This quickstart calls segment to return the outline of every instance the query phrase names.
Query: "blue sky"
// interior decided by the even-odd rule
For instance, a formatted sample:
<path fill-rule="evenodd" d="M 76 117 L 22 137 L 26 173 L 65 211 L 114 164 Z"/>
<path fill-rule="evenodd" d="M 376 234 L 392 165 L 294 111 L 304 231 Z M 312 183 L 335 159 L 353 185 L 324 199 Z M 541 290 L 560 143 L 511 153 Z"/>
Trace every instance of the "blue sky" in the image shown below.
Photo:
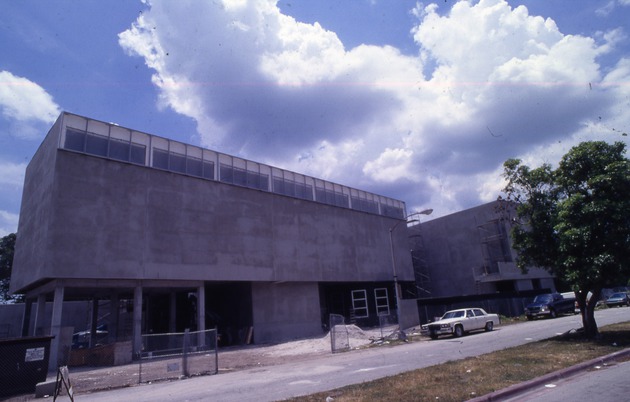
<path fill-rule="evenodd" d="M 0 210 L 0 236 L 17 230 L 24 171 L 54 119 L 64 110 L 390 196 L 405 201 L 409 212 L 431 207 L 437 217 L 496 199 L 502 186 L 501 165 L 507 158 L 518 157 L 534 167 L 544 162 L 554 163 L 572 146 L 584 140 L 627 141 L 630 126 L 630 0 L 498 0 L 421 2 L 401 0 L 226 0 L 136 1 L 2 0 L 0 30 Z"/>

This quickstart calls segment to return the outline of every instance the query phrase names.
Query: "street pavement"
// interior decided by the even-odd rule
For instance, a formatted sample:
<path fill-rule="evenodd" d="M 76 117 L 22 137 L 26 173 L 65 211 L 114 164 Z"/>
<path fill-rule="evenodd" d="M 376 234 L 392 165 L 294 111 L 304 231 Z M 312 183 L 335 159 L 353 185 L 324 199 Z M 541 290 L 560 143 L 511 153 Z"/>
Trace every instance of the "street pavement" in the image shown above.
<path fill-rule="evenodd" d="M 162 400 L 175 401 L 276 401 L 321 392 L 397 374 L 454 360 L 487 353 L 552 337 L 558 334 L 581 328 L 581 317 L 577 315 L 548 320 L 539 320 L 498 328 L 494 332 L 473 334 L 460 338 L 446 338 L 435 341 L 415 342 L 394 347 L 373 348 L 323 356 L 306 361 L 292 362 L 275 366 L 262 367 L 223 374 L 199 377 L 170 382 L 147 384 L 84 395 L 82 399 L 96 402 L 105 401 L 132 401 L 136 402 Z M 596 313 L 597 323 L 601 326 L 630 320 L 630 308 L 605 309 Z"/>

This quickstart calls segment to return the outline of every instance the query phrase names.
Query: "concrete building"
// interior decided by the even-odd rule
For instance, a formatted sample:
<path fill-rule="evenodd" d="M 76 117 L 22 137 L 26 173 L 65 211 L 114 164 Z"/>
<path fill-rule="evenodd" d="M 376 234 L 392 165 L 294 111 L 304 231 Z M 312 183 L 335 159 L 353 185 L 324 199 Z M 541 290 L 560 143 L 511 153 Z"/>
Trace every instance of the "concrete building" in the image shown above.
<path fill-rule="evenodd" d="M 515 263 L 517 255 L 513 248 L 510 236 L 510 216 L 514 216 L 514 212 L 509 210 L 509 205 L 503 202 L 495 201 L 419 224 L 409 228 L 411 246 L 416 276 L 418 298 L 442 298 L 501 293 L 508 293 L 547 289 L 555 290 L 554 277 L 547 271 L 538 267 L 530 267 L 528 273 L 522 273 Z"/>
<path fill-rule="evenodd" d="M 414 300 L 403 300 L 397 311 L 391 262 L 395 262 L 400 286 L 413 287 L 414 276 L 404 223 L 406 212 L 403 202 L 341 185 L 69 113 L 62 113 L 39 147 L 26 172 L 11 286 L 12 293 L 25 293 L 27 302 L 22 334 L 29 335 L 36 333 L 46 301 L 53 301 L 50 334 L 60 334 L 64 300 L 94 300 L 92 328 L 105 321 L 113 340 L 132 340 L 135 354 L 141 348 L 140 334 L 202 329 L 218 326 L 225 342 L 236 341 L 246 330 L 257 344 L 321 334 L 331 312 L 367 322 L 378 322 L 378 315 L 399 313 L 405 325 L 415 325 L 418 316 Z M 110 301 L 105 311 L 98 311 L 103 301 Z M 397 225 L 390 243 L 390 229 Z"/>

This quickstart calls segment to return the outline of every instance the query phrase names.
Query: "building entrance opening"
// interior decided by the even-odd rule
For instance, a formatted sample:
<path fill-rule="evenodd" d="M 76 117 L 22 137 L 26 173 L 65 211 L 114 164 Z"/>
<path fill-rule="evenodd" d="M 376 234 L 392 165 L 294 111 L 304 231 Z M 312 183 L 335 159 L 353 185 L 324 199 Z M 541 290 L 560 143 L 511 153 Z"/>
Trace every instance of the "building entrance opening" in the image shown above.
<path fill-rule="evenodd" d="M 218 332 L 218 342 L 219 346 L 225 346 L 249 344 L 254 342 L 251 283 L 247 282 L 224 282 L 218 283 L 215 282 L 206 284 L 205 289 L 206 309 L 206 328 L 211 329 L 216 327 Z"/>

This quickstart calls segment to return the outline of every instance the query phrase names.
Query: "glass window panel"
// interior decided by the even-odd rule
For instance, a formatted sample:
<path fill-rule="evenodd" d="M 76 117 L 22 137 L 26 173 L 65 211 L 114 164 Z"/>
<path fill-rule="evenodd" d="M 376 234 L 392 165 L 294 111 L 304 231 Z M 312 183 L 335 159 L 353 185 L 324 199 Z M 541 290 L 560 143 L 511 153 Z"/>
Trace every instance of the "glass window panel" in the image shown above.
<path fill-rule="evenodd" d="M 182 173 L 186 173 L 186 159 L 185 155 L 177 153 L 171 152 L 169 154 L 169 170 L 176 172 Z"/>
<path fill-rule="evenodd" d="M 201 159 L 188 157 L 186 160 L 186 173 L 196 176 L 201 177 L 203 177 L 203 167 Z"/>
<path fill-rule="evenodd" d="M 152 157 L 151 166 L 157 167 L 163 169 L 168 169 L 168 143 L 165 139 L 157 137 L 153 137 L 151 141 L 152 153 Z M 161 159 L 156 162 L 155 159 L 157 157 Z"/>
<path fill-rule="evenodd" d="M 168 168 L 168 152 L 160 149 L 154 148 L 153 153 L 153 167 L 154 167 L 167 170 Z"/>
<path fill-rule="evenodd" d="M 316 187 L 315 192 L 316 197 L 316 201 L 324 203 L 326 203 L 326 190 L 320 187 Z"/>
<path fill-rule="evenodd" d="M 77 151 L 84 152 L 85 148 L 86 134 L 83 132 L 75 130 L 68 128 L 66 131 L 66 136 L 65 141 L 64 148 Z"/>
<path fill-rule="evenodd" d="M 120 140 L 118 140 L 111 138 L 109 145 L 109 157 L 113 159 L 124 161 L 129 161 L 130 157 L 130 145 L 128 142 L 124 142 Z"/>
<path fill-rule="evenodd" d="M 261 180 L 259 189 L 266 191 L 270 191 L 270 185 L 271 169 L 269 166 L 265 165 L 259 165 L 260 169 L 261 176 Z"/>
<path fill-rule="evenodd" d="M 86 137 L 86 152 L 90 154 L 106 157 L 108 154 L 108 138 L 104 136 L 92 134 L 88 134 Z"/>
<path fill-rule="evenodd" d="M 281 178 L 274 176 L 273 179 L 272 184 L 273 186 L 272 191 L 275 193 L 280 194 L 284 194 L 284 182 Z"/>
<path fill-rule="evenodd" d="M 214 180 L 216 179 L 215 172 L 215 168 L 217 161 L 217 154 L 209 150 L 203 150 L 204 171 L 203 176 L 204 178 Z"/>
<path fill-rule="evenodd" d="M 214 162 L 210 161 L 204 161 L 203 164 L 203 176 L 204 178 L 214 180 L 215 178 L 215 174 L 214 169 L 215 171 L 215 166 Z"/>
<path fill-rule="evenodd" d="M 151 143 L 151 137 L 148 135 L 134 130 L 131 134 L 131 139 L 132 143 L 131 150 L 131 157 L 130 162 L 138 164 L 146 165 L 147 155 L 146 151 L 149 147 Z"/>
<path fill-rule="evenodd" d="M 259 168 L 258 164 L 250 161 L 246 161 L 246 173 L 247 171 L 246 177 L 247 183 L 246 181 L 246 186 L 250 188 L 259 189 L 260 187 L 260 181 Z"/>
<path fill-rule="evenodd" d="M 187 147 L 186 145 L 186 156 L 198 159 L 202 159 L 203 154 L 201 149 L 197 147 L 188 145 Z"/>
<path fill-rule="evenodd" d="M 146 145 L 136 144 L 135 143 L 131 145 L 131 152 L 130 161 L 137 164 L 146 165 Z"/>
<path fill-rule="evenodd" d="M 92 120 L 88 120 L 88 124 L 87 131 L 90 133 L 92 133 L 107 137 L 109 137 L 109 125 L 105 123 L 98 121 Z"/>
<path fill-rule="evenodd" d="M 229 155 L 219 154 L 220 169 L 219 172 L 219 180 L 223 182 L 230 183 L 234 182 L 233 181 L 232 159 Z"/>
<path fill-rule="evenodd" d="M 258 188 L 259 190 L 268 191 L 269 185 L 269 175 L 259 174 L 259 184 Z"/>
<path fill-rule="evenodd" d="M 169 152 L 185 156 L 186 154 L 186 145 L 175 141 L 169 141 Z"/>
<path fill-rule="evenodd" d="M 120 140 L 124 142 L 130 142 L 131 140 L 131 134 L 130 130 L 126 129 L 126 128 L 114 125 L 112 125 L 111 127 L 110 125 L 109 137 L 115 139 Z"/>
<path fill-rule="evenodd" d="M 64 123 L 68 128 L 71 127 L 77 129 L 81 131 L 85 131 L 87 128 L 87 121 L 85 118 L 78 116 L 70 114 L 65 114 L 64 119 Z"/>
<path fill-rule="evenodd" d="M 305 189 L 306 187 L 305 199 L 309 200 L 313 200 L 314 198 L 313 191 L 315 183 L 314 179 L 310 177 L 305 177 Z"/>
<path fill-rule="evenodd" d="M 233 183 L 234 178 L 233 177 L 233 168 L 229 165 L 223 164 L 223 162 L 220 166 L 220 181 L 222 182 L 229 183 Z"/>
<path fill-rule="evenodd" d="M 245 169 L 233 167 L 233 179 L 232 183 L 240 186 L 244 186 L 244 188 L 247 184 L 247 173 Z"/>

